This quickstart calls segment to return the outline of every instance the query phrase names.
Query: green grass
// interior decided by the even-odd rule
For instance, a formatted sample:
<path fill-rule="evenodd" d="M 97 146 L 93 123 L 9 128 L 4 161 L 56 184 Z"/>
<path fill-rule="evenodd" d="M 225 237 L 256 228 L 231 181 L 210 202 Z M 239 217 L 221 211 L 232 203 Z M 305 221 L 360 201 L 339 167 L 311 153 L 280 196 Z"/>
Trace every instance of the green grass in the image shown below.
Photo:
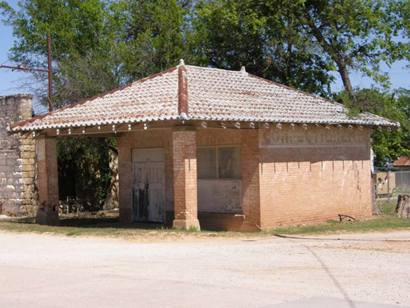
<path fill-rule="evenodd" d="M 193 229 L 185 230 L 181 230 L 166 228 L 162 226 L 149 224 L 141 225 L 133 225 L 126 227 L 120 225 L 117 219 L 108 218 L 95 218 L 91 219 L 62 219 L 59 226 L 48 226 L 35 224 L 33 219 L 16 219 L 12 221 L 0 221 L 0 230 L 12 232 L 48 234 L 53 234 L 69 236 L 91 236 L 104 237 L 141 240 L 168 240 L 181 239 L 189 237 L 200 238 L 223 237 L 237 237 L 241 233 L 229 232 L 197 231 Z"/>
<path fill-rule="evenodd" d="M 387 216 L 382 216 L 371 219 L 360 221 L 347 222 L 329 221 L 325 223 L 312 225 L 281 227 L 268 231 L 277 234 L 319 234 L 349 232 L 362 232 L 387 231 L 405 229 L 410 229 L 410 219 L 404 219 Z"/>
<path fill-rule="evenodd" d="M 171 229 L 156 225 L 135 225 L 127 227 L 121 226 L 116 218 L 92 218 L 80 219 L 74 218 L 61 220 L 60 226 L 46 226 L 35 224 L 33 219 L 16 219 L 12 221 L 0 221 L 0 230 L 14 232 L 26 232 L 45 234 L 56 234 L 68 236 L 92 236 L 118 238 L 147 241 L 158 240 L 169 240 L 189 238 L 199 238 L 224 237 L 237 238 L 260 237 L 271 236 L 275 234 L 324 234 L 335 233 L 358 232 L 386 231 L 407 229 L 410 230 L 410 219 L 402 219 L 394 216 L 395 202 L 379 202 L 379 207 L 381 211 L 382 215 L 367 220 L 348 222 L 330 221 L 320 224 L 281 227 L 257 233 L 222 232 L 187 230 L 187 231 Z"/>
<path fill-rule="evenodd" d="M 395 201 L 379 201 L 378 206 L 382 215 L 380 215 L 367 220 L 355 221 L 350 222 L 348 221 L 343 222 L 335 221 L 329 221 L 325 223 L 312 225 L 291 226 L 285 227 L 280 227 L 269 231 L 270 233 L 281 234 L 309 234 L 330 233 L 353 232 L 363 232 L 386 231 L 406 229 L 410 229 L 410 219 L 403 219 L 395 216 L 395 209 L 396 205 Z"/>

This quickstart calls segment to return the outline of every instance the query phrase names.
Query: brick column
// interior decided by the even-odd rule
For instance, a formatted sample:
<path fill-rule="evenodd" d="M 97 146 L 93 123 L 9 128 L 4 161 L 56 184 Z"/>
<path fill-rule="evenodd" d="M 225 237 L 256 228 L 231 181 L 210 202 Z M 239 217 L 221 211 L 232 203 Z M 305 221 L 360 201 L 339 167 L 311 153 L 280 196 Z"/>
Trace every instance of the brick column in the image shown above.
<path fill-rule="evenodd" d="M 194 228 L 199 230 L 200 227 L 198 219 L 197 200 L 197 179 L 196 136 L 196 131 L 188 127 L 182 127 L 172 132 L 172 144 L 173 166 L 173 182 L 174 204 L 174 215 L 173 228 L 187 229 Z"/>
<path fill-rule="evenodd" d="M 39 137 L 36 141 L 37 178 L 37 185 L 39 201 L 39 206 L 36 219 L 37 223 L 42 224 L 53 225 L 58 224 L 58 203 L 59 199 L 58 184 L 58 175 L 57 156 L 56 141 L 57 140 L 43 137 Z"/>
<path fill-rule="evenodd" d="M 118 156 L 119 188 L 119 208 L 120 222 L 125 225 L 132 224 L 134 220 L 133 205 L 133 176 L 132 153 L 132 148 L 133 146 L 132 139 L 137 137 L 132 134 L 124 134 L 117 137 L 118 151 Z"/>
<path fill-rule="evenodd" d="M 258 130 L 241 130 L 241 167 L 242 189 L 242 207 L 245 218 L 240 231 L 256 231 L 260 228 L 261 220 L 260 208 L 261 204 L 260 191 L 260 173 L 258 133 Z"/>

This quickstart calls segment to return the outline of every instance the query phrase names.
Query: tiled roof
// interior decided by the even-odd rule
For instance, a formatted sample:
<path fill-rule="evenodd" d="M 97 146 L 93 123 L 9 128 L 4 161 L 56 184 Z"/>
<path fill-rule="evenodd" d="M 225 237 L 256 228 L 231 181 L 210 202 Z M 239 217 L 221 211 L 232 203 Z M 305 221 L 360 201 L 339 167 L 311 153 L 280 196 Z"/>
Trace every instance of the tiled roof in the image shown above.
<path fill-rule="evenodd" d="M 393 166 L 396 167 L 410 167 L 410 157 L 404 156 L 399 157 L 395 162 L 394 160 Z"/>
<path fill-rule="evenodd" d="M 395 126 L 399 124 L 369 113 L 364 113 L 352 118 L 348 116 L 343 105 L 260 78 L 243 71 L 234 71 L 185 65 L 179 66 L 134 82 L 126 86 L 94 98 L 52 112 L 25 122 L 18 122 L 12 127 L 12 131 L 26 131 L 53 128 L 82 127 L 109 124 L 117 124 L 169 120 L 249 121 L 256 122 L 308 123 L 329 124 L 347 124 L 389 126 Z M 181 109 L 181 91 L 187 91 L 186 107 Z M 180 82 L 183 77 L 185 84 Z"/>

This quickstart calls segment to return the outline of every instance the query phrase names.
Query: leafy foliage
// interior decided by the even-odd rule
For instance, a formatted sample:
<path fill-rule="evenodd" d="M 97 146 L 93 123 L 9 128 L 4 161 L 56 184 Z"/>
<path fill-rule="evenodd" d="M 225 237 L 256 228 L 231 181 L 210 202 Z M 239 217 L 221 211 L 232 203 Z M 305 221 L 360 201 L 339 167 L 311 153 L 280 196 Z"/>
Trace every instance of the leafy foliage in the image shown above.
<path fill-rule="evenodd" d="M 330 93 L 329 87 L 334 78 L 329 72 L 332 68 L 326 58 L 321 55 L 318 49 L 307 35 L 299 21 L 297 14 L 302 5 L 303 1 L 267 1 L 263 3 L 252 1 L 239 1 L 222 0 L 218 1 L 203 1 L 199 2 L 193 15 L 192 30 L 188 36 L 188 40 L 194 62 L 204 65 L 208 65 L 230 69 L 239 69 L 243 64 L 251 73 L 311 92 L 317 93 L 326 96 Z"/>
<path fill-rule="evenodd" d="M 394 92 L 395 93 L 381 92 L 376 89 L 362 89 L 355 91 L 356 103 L 359 112 L 370 112 L 390 119 L 399 122 L 401 126 L 400 129 L 388 131 L 384 130 L 380 131 L 376 130 L 373 134 L 373 149 L 376 155 L 375 164 L 382 168 L 386 162 L 391 161 L 402 155 L 410 155 L 410 91 L 402 89 Z M 342 92 L 340 95 L 343 96 Z"/>
<path fill-rule="evenodd" d="M 398 36 L 404 34 L 405 29 L 399 12 L 403 9 L 405 1 L 363 0 L 307 0 L 301 18 L 302 22 L 314 41 L 321 47 L 323 51 L 336 66 L 348 95 L 354 99 L 353 88 L 350 81 L 349 71 L 353 69 L 361 72 L 384 85 L 388 85 L 388 77 L 380 71 L 380 66 L 382 62 L 389 65 L 398 59 L 408 57 L 409 45 L 397 40 Z"/>
<path fill-rule="evenodd" d="M 54 104 L 59 107 L 99 94 L 136 79 L 175 65 L 180 57 L 189 63 L 237 70 L 244 65 L 250 73 L 326 97 L 332 97 L 330 86 L 335 78 L 335 72 L 340 75 L 346 90 L 338 96 L 353 112 L 368 111 L 399 121 L 403 126 L 399 131 L 374 133 L 374 142 L 378 164 L 409 152 L 409 90 L 391 91 L 387 77 L 380 68 L 382 63 L 389 65 L 400 59 L 410 60 L 410 2 L 406 0 L 270 0 L 263 1 L 243 0 L 151 0 L 140 1 L 120 0 L 20 0 L 16 10 L 4 1 L 0 0 L 0 12 L 4 21 L 13 27 L 15 40 L 9 59 L 30 66 L 45 66 L 47 50 L 46 38 L 49 33 L 53 40 Z M 89 141 L 73 139 L 60 141 L 59 153 L 61 172 L 67 175 L 68 169 L 80 177 L 85 190 L 94 185 L 95 189 L 91 194 L 95 200 L 100 198 L 107 179 L 101 173 L 106 171 L 108 140 Z M 382 93 L 374 89 L 356 90 L 351 85 L 349 73 L 353 70 L 361 72 L 385 87 Z M 37 72 L 34 76 L 41 81 L 47 76 Z M 84 167 L 89 163 L 91 170 Z"/>
<path fill-rule="evenodd" d="M 79 199 L 85 209 L 90 210 L 97 210 L 102 208 L 103 202 L 105 200 L 111 180 L 109 169 L 109 160 L 108 147 L 113 146 L 115 141 L 110 139 L 102 138 L 59 138 L 58 143 L 59 167 L 59 182 L 65 184 L 60 186 L 60 198 L 64 199 L 68 197 L 74 197 Z"/>
<path fill-rule="evenodd" d="M 166 69 L 176 64 L 183 54 L 183 36 L 182 31 L 184 20 L 184 10 L 179 6 L 175 0 L 159 0 L 137 1 L 120 0 L 111 6 L 111 11 L 113 23 L 111 27 L 115 32 L 117 46 L 116 51 L 121 59 L 121 68 L 122 76 L 129 81 L 149 75 Z M 120 29 L 116 31 L 113 28 Z"/>

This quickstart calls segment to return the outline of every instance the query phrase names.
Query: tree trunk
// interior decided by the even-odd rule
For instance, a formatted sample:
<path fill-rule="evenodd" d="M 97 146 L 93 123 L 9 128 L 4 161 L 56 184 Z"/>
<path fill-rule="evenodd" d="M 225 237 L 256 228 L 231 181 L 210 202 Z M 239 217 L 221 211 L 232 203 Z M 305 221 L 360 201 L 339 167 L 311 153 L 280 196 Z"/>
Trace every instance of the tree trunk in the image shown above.
<path fill-rule="evenodd" d="M 109 158 L 110 156 L 109 164 L 111 179 L 111 181 L 110 186 L 108 190 L 108 194 L 105 200 L 103 207 L 104 210 L 110 210 L 115 209 L 119 207 L 119 183 L 118 160 L 118 150 L 110 147 L 109 150 Z"/>
<path fill-rule="evenodd" d="M 347 67 L 343 61 L 337 61 L 338 71 L 341 77 L 344 87 L 344 88 L 352 102 L 355 102 L 355 97 L 353 92 L 353 88 L 351 83 Z"/>

